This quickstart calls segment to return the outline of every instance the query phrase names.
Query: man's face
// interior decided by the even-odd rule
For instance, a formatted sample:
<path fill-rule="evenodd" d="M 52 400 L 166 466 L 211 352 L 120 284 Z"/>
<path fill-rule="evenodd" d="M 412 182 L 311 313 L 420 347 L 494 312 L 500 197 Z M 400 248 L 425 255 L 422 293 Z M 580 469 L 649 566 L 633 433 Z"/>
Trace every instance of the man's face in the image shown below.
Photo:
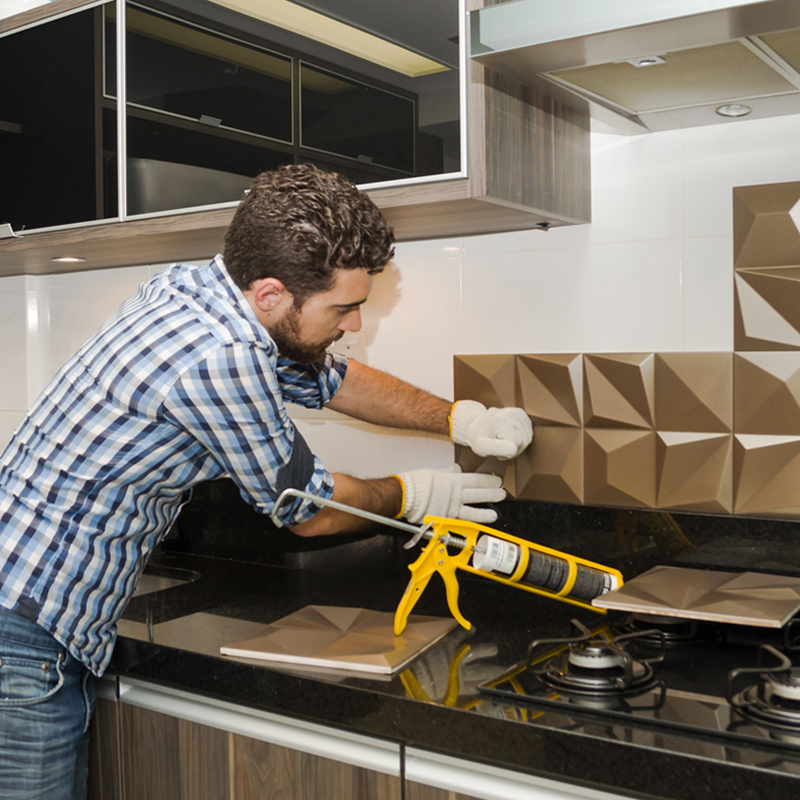
<path fill-rule="evenodd" d="M 366 300 L 372 285 L 372 276 L 364 269 L 338 269 L 334 285 L 330 290 L 318 293 L 308 298 L 299 310 L 293 305 L 289 306 L 277 321 L 266 327 L 275 342 L 281 355 L 293 361 L 304 363 L 313 363 L 321 360 L 326 350 L 348 331 L 357 332 L 361 327 L 360 307 Z"/>

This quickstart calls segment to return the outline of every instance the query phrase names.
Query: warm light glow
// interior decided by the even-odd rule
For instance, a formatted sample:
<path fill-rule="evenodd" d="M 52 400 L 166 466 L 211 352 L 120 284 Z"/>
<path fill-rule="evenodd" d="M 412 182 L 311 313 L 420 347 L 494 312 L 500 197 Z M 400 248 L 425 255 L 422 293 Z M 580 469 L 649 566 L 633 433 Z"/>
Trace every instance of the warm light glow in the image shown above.
<path fill-rule="evenodd" d="M 324 15 L 286 0 L 212 0 L 216 3 L 243 14 L 351 54 L 410 77 L 418 77 L 448 70 L 446 66 L 393 43 Z"/>
<path fill-rule="evenodd" d="M 69 256 L 65 256 L 61 257 L 55 257 L 51 259 L 52 262 L 65 263 L 79 263 L 87 261 L 84 257 Z"/>

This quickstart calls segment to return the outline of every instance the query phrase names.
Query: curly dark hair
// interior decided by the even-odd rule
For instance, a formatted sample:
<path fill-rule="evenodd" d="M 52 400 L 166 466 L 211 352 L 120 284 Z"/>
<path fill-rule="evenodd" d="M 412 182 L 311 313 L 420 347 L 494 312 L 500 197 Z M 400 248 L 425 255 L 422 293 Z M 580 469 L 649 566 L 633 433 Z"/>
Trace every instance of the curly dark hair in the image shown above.
<path fill-rule="evenodd" d="M 249 192 L 241 202 L 225 235 L 223 257 L 229 273 L 236 284 L 245 291 L 257 279 L 272 277 L 281 281 L 294 298 L 294 305 L 299 308 L 311 295 L 333 288 L 337 269 L 366 269 L 371 275 L 381 272 L 394 255 L 392 230 L 373 201 L 343 176 L 322 170 L 309 164 L 283 166 L 260 174 L 254 179 Z"/>

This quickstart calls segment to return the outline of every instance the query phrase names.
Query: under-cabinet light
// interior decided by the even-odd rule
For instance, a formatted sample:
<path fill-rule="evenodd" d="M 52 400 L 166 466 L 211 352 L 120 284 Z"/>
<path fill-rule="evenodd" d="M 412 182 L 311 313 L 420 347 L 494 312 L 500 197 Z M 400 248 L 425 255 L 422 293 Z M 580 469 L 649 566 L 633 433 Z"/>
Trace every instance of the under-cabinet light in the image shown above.
<path fill-rule="evenodd" d="M 448 70 L 449 67 L 384 39 L 287 0 L 211 0 L 217 4 L 356 56 L 410 77 L 418 77 Z"/>
<path fill-rule="evenodd" d="M 743 104 L 734 103 L 721 106 L 716 109 L 716 113 L 722 116 L 729 117 L 740 117 L 748 115 L 752 112 L 752 108 Z"/>
<path fill-rule="evenodd" d="M 81 263 L 86 261 L 86 259 L 82 257 L 70 256 L 65 256 L 61 257 L 55 257 L 51 258 L 51 262 L 66 263 Z"/>

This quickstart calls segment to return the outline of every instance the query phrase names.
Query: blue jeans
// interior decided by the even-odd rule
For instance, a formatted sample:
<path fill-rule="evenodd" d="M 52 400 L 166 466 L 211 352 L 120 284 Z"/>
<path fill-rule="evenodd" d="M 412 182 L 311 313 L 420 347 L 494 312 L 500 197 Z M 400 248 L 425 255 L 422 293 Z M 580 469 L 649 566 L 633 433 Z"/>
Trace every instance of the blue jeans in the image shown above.
<path fill-rule="evenodd" d="M 88 726 L 94 706 L 94 680 L 88 669 L 68 654 L 63 647 L 41 627 L 0 607 L 0 800 L 85 800 L 88 771 Z"/>

